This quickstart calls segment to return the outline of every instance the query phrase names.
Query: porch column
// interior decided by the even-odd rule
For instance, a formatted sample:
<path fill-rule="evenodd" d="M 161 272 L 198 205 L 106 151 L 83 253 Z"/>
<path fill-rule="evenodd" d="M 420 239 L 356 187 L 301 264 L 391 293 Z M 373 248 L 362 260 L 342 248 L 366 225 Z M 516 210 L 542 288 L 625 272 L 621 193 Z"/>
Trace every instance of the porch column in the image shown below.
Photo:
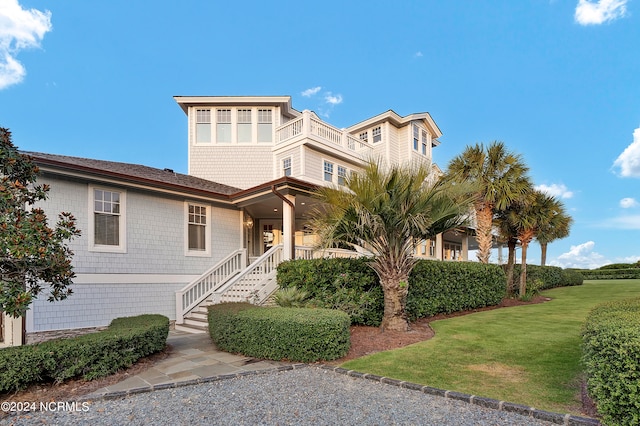
<path fill-rule="evenodd" d="M 283 217 L 283 260 L 291 260 L 295 258 L 295 239 L 294 235 L 295 229 L 295 211 L 293 206 L 295 206 L 295 195 L 288 194 L 283 196 L 291 203 L 287 203 L 284 199 L 282 205 Z"/>
<path fill-rule="evenodd" d="M 444 234 L 440 233 L 436 235 L 435 255 L 436 259 L 441 260 L 443 260 L 443 235 Z"/>
<path fill-rule="evenodd" d="M 469 238 L 468 234 L 464 233 L 462 236 L 462 252 L 461 254 L 462 260 L 469 260 L 468 257 Z"/>

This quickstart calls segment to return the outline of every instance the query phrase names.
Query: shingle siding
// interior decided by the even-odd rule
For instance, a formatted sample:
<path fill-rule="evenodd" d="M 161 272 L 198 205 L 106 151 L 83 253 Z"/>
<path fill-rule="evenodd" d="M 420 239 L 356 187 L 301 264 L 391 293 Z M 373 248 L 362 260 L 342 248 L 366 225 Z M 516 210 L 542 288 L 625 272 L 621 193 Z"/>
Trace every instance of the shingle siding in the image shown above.
<path fill-rule="evenodd" d="M 271 145 L 263 146 L 252 144 L 248 144 L 244 146 L 204 145 L 190 145 L 190 166 L 189 173 L 195 176 L 243 189 L 252 187 L 274 179 L 273 172 L 273 155 L 271 151 Z M 238 167 L 240 162 L 243 167 Z"/>

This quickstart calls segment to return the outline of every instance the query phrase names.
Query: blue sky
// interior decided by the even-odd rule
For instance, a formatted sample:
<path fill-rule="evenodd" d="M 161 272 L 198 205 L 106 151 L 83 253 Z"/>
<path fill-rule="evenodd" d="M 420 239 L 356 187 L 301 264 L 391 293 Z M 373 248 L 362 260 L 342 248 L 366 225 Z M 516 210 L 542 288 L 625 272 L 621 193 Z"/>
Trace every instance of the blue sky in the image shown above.
<path fill-rule="evenodd" d="M 574 221 L 570 237 L 550 244 L 547 263 L 565 267 L 591 267 L 640 260 L 640 0 L 493 0 L 325 2 L 269 2 L 249 0 L 241 3 L 160 0 L 153 2 L 78 0 L 0 0 L 0 125 L 11 129 L 15 145 L 26 150 L 136 163 L 187 172 L 186 117 L 171 97 L 177 95 L 291 95 L 294 108 L 313 110 L 336 127 L 345 127 L 392 108 L 401 115 L 429 111 L 444 134 L 433 158 L 443 168 L 468 145 L 501 140 L 528 164 L 535 184 L 561 198 Z M 539 248 L 534 242 L 528 256 L 531 263 L 539 263 Z"/>

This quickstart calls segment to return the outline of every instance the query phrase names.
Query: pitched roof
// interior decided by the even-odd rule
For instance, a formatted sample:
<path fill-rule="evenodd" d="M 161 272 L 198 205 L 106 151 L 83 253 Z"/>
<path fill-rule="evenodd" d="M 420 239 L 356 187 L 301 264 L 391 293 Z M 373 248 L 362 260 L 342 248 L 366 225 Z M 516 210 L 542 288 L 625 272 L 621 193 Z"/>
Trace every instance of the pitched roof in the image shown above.
<path fill-rule="evenodd" d="M 222 184 L 188 175 L 177 173 L 169 169 L 158 169 L 142 165 L 84 158 L 53 154 L 30 152 L 22 152 L 32 158 L 37 165 L 41 168 L 45 167 L 63 171 L 80 172 L 98 177 L 105 177 L 116 178 L 123 181 L 170 189 L 222 198 L 227 198 L 232 194 L 239 193 L 241 189 Z"/>

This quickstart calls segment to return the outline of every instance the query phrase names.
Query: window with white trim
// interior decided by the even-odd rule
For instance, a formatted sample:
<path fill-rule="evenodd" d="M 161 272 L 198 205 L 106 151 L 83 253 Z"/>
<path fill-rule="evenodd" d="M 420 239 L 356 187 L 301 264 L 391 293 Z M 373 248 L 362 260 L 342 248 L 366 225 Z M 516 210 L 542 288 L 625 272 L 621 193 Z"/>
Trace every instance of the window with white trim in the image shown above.
<path fill-rule="evenodd" d="M 324 161 L 324 180 L 328 182 L 332 182 L 333 180 L 333 172 L 334 164 L 330 162 L 326 161 Z"/>
<path fill-rule="evenodd" d="M 231 143 L 231 109 L 218 109 L 216 112 L 216 141 L 219 143 Z"/>
<path fill-rule="evenodd" d="M 372 135 L 373 143 L 376 143 L 381 142 L 382 138 L 381 130 L 381 126 L 379 126 L 372 129 Z"/>
<path fill-rule="evenodd" d="M 289 157 L 282 160 L 284 161 L 282 163 L 283 167 L 283 176 L 291 176 L 292 172 L 292 164 L 291 157 Z"/>
<path fill-rule="evenodd" d="M 359 138 L 364 144 L 368 143 L 368 131 L 366 131 L 359 134 Z"/>
<path fill-rule="evenodd" d="M 413 123 L 412 129 L 413 127 L 413 149 L 416 151 L 420 150 L 419 149 L 419 140 L 420 130 L 418 126 L 414 124 Z"/>
<path fill-rule="evenodd" d="M 126 192 L 122 190 L 118 190 L 96 187 L 89 185 L 89 192 L 90 207 L 89 224 L 90 231 L 89 238 L 89 251 L 122 252 L 126 252 L 126 233 L 125 208 Z"/>
<path fill-rule="evenodd" d="M 337 165 L 337 181 L 339 185 L 343 186 L 346 184 L 347 170 L 344 166 Z"/>
<path fill-rule="evenodd" d="M 252 109 L 239 109 L 237 112 L 237 137 L 238 143 L 247 143 L 252 142 Z"/>
<path fill-rule="evenodd" d="M 258 135 L 257 142 L 272 142 L 273 124 L 273 115 L 271 109 L 258 109 Z"/>
<path fill-rule="evenodd" d="M 187 202 L 185 203 L 186 223 L 186 228 L 185 232 L 186 238 L 186 251 L 187 255 L 208 255 L 210 252 L 210 240 L 209 236 L 210 218 L 210 206 Z"/>
<path fill-rule="evenodd" d="M 427 132 L 424 130 L 422 130 L 421 135 L 422 138 L 421 139 L 422 155 L 427 155 L 427 150 L 428 144 L 427 146 L 428 141 Z"/>
<path fill-rule="evenodd" d="M 196 109 L 196 143 L 211 143 L 211 109 Z"/>

